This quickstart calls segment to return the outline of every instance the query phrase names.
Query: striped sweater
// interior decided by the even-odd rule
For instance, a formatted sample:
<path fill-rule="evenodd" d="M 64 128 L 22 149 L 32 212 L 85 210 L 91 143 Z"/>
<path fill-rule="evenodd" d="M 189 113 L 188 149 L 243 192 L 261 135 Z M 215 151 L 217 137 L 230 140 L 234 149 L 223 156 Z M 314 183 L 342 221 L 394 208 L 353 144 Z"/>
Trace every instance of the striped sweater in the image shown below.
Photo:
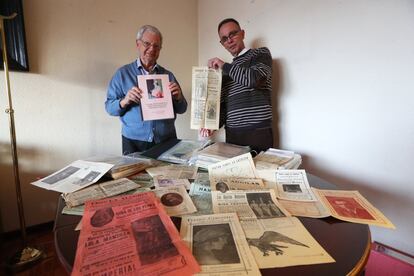
<path fill-rule="evenodd" d="M 230 129 L 241 129 L 245 130 L 261 128 L 271 127 L 272 119 L 271 94 L 272 92 L 272 58 L 268 48 L 251 49 L 242 55 L 234 58 L 231 64 L 225 63 L 223 67 L 223 73 L 221 101 L 221 111 L 220 126 L 224 125 Z"/>

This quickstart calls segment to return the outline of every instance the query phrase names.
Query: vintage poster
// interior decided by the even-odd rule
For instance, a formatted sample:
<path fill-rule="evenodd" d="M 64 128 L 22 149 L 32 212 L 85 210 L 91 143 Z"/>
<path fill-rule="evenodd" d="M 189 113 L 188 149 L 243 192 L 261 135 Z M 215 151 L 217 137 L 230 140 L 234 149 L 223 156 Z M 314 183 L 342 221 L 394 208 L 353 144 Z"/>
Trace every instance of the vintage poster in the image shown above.
<path fill-rule="evenodd" d="M 201 267 L 201 271 L 198 275 L 212 275 L 216 276 L 225 275 L 261 275 L 250 250 L 236 214 L 230 213 L 228 214 L 221 214 L 197 216 L 185 216 L 182 221 L 180 234 L 182 238 L 187 244 Z"/>
<path fill-rule="evenodd" d="M 250 153 L 246 153 L 241 155 L 240 155 L 208 166 L 208 169 L 210 180 L 217 178 L 258 178 L 258 176 Z"/>
<path fill-rule="evenodd" d="M 260 268 L 268 268 L 327 263 L 336 262 L 319 244 L 311 235 L 296 217 L 281 218 L 266 220 L 241 220 L 241 224 L 246 236 L 248 243 L 257 263 Z"/>
<path fill-rule="evenodd" d="M 164 74 L 156 75 L 158 74 L 152 74 L 150 75 L 138 75 L 138 84 L 139 88 L 143 91 L 142 97 L 140 103 L 142 113 L 142 117 L 144 121 L 152 120 L 169 119 L 174 118 L 174 114 L 171 91 L 169 89 L 169 79 L 168 75 Z"/>
<path fill-rule="evenodd" d="M 212 191 L 212 200 L 214 213 L 228 213 L 235 212 L 241 220 L 246 219 L 270 219 L 290 216 L 289 212 L 277 201 L 275 194 L 273 190 L 258 190 L 254 191 L 248 190 L 241 190 L 237 191 L 230 191 L 223 193 L 219 191 Z"/>
<path fill-rule="evenodd" d="M 184 186 L 180 185 L 181 186 L 174 186 L 154 189 L 153 191 L 160 201 L 169 216 L 179 216 L 196 212 L 197 210 L 193 203 Z"/>
<path fill-rule="evenodd" d="M 221 88 L 222 74 L 221 69 L 217 70 L 206 67 L 192 67 L 192 90 L 191 113 L 191 129 L 197 129 L 204 128 L 217 130 L 219 129 L 220 113 L 220 106 Z"/>
<path fill-rule="evenodd" d="M 395 229 L 395 226 L 377 209 L 357 191 L 333 190 L 322 190 L 313 188 L 320 198 L 322 202 L 329 210 L 332 216 L 341 220 L 357 223 L 374 225 L 389 228 Z"/>
<path fill-rule="evenodd" d="M 287 200 L 304 201 L 317 201 L 316 197 L 310 187 L 305 170 L 275 170 L 275 176 L 277 191 L 277 197 L 281 199 Z"/>
<path fill-rule="evenodd" d="M 190 275 L 200 271 L 199 266 L 188 248 L 181 239 L 178 232 L 170 219 L 151 192 L 122 196 L 95 201 L 88 201 L 85 205 L 85 210 L 82 222 L 82 228 L 80 233 L 72 275 L 76 276 L 81 275 Z"/>

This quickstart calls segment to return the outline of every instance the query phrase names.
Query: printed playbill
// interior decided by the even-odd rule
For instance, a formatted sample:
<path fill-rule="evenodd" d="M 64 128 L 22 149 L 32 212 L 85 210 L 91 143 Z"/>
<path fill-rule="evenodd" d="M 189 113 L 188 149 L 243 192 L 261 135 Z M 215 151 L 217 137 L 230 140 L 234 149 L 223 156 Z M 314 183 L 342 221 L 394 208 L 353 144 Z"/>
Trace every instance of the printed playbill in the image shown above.
<path fill-rule="evenodd" d="M 241 190 L 239 191 L 230 191 L 223 193 L 219 191 L 212 191 L 212 200 L 214 213 L 226 213 L 235 212 L 239 216 L 240 220 L 249 219 L 265 219 L 285 217 L 290 216 L 289 212 L 277 201 L 275 194 L 273 190 L 263 190 L 249 191 Z"/>
<path fill-rule="evenodd" d="M 198 129 L 202 128 L 213 129 L 219 129 L 220 111 L 220 99 L 222 75 L 221 70 L 210 69 L 207 67 L 192 67 L 192 90 L 191 113 L 191 129 Z"/>
<path fill-rule="evenodd" d="M 202 172 L 198 173 L 196 178 L 192 184 L 190 188 L 189 195 L 198 211 L 191 215 L 204 215 L 213 213 L 212 206 L 211 193 L 210 182 L 208 177 L 208 173 Z"/>
<path fill-rule="evenodd" d="M 265 220 L 241 220 L 241 224 L 247 239 L 247 241 L 258 265 L 261 268 L 285 267 L 289 266 L 328 263 L 336 262 L 319 244 L 311 235 L 296 217 L 281 218 Z"/>
<path fill-rule="evenodd" d="M 320 218 L 327 217 L 331 215 L 324 205 L 319 201 L 299 201 L 285 200 L 279 199 L 279 202 L 291 215 L 296 216 L 316 218 Z"/>
<path fill-rule="evenodd" d="M 275 176 L 277 191 L 277 197 L 281 199 L 289 200 L 302 201 L 315 201 L 317 200 L 310 187 L 306 174 L 305 170 L 275 170 Z"/>
<path fill-rule="evenodd" d="M 168 85 L 169 83 L 169 79 L 168 75 L 164 74 L 156 75 L 158 74 L 152 74 L 150 75 L 138 75 L 138 86 L 143 92 L 140 102 L 143 120 L 145 121 L 150 120 L 154 120 L 167 119 L 174 118 L 174 113 L 172 99 L 172 95 Z"/>
<path fill-rule="evenodd" d="M 172 222 L 151 192 L 105 199 L 97 201 L 88 201 L 85 206 L 85 211 L 82 221 L 82 227 L 79 238 L 75 261 L 72 273 L 73 276 L 84 275 L 189 275 L 199 272 L 200 268 L 190 251 L 180 237 L 178 232 Z"/>
<path fill-rule="evenodd" d="M 250 153 L 246 153 L 220 162 L 208 166 L 208 169 L 210 180 L 217 178 L 258 178 L 252 158 Z"/>
<path fill-rule="evenodd" d="M 198 216 L 187 216 L 182 219 L 180 235 L 187 244 L 201 267 L 200 275 L 261 275 L 250 250 L 236 214 L 232 213 L 222 214 Z"/>
<path fill-rule="evenodd" d="M 88 186 L 96 182 L 106 173 L 113 167 L 113 164 L 109 164 L 100 162 L 93 162 L 81 160 L 78 160 L 58 171 L 48 176 L 37 181 L 30 183 L 36 186 L 49 190 L 52 190 L 63 193 L 70 193 L 79 190 Z"/>
<path fill-rule="evenodd" d="M 140 187 L 140 185 L 126 178 L 122 178 L 117 180 L 109 181 L 94 185 L 84 189 L 71 193 L 61 194 L 66 203 L 67 207 L 72 207 L 80 205 L 84 203 L 89 200 L 95 200 L 115 196 Z"/>
<path fill-rule="evenodd" d="M 264 189 L 265 187 L 264 183 L 263 183 L 262 179 L 256 178 L 214 178 L 210 180 L 211 190 L 225 192 L 231 190 L 251 190 Z"/>
<path fill-rule="evenodd" d="M 184 186 L 180 185 L 181 186 L 177 186 L 155 189 L 153 191 L 158 198 L 159 198 L 161 203 L 164 207 L 166 211 L 169 216 L 178 216 L 193 213 L 197 211 L 193 203 Z"/>
<path fill-rule="evenodd" d="M 320 198 L 322 202 L 329 210 L 332 216 L 341 220 L 357 223 L 367 224 L 396 229 L 395 226 L 377 209 L 373 206 L 357 191 L 331 190 L 322 190 L 313 188 Z"/>

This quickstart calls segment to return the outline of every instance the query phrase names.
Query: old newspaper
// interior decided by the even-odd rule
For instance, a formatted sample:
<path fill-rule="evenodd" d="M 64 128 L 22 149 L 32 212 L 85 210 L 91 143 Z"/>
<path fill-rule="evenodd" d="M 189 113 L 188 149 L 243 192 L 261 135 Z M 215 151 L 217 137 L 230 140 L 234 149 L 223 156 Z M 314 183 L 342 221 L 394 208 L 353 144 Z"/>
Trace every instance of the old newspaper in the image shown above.
<path fill-rule="evenodd" d="M 122 196 L 95 201 L 88 201 L 85 206 L 85 211 L 82 221 L 82 228 L 80 233 L 72 275 L 190 275 L 200 271 L 199 266 L 188 248 L 180 238 L 178 232 L 172 222 L 151 192 Z"/>
<path fill-rule="evenodd" d="M 258 176 L 250 153 L 246 153 L 241 155 L 240 155 L 208 166 L 208 169 L 210 180 L 217 178 L 258 178 Z"/>
<path fill-rule="evenodd" d="M 211 190 L 225 192 L 231 190 L 251 190 L 264 189 L 265 187 L 264 183 L 263 183 L 262 179 L 256 178 L 214 178 L 210 180 Z"/>
<path fill-rule="evenodd" d="M 281 199 L 287 200 L 304 201 L 315 201 L 317 200 L 313 192 L 310 187 L 305 170 L 276 170 L 275 173 L 275 177 L 277 189 L 277 197 Z"/>
<path fill-rule="evenodd" d="M 198 216 L 190 216 L 184 217 L 182 221 L 180 234 L 182 238 L 187 244 L 201 267 L 200 275 L 261 275 L 250 250 L 236 214 L 232 213 L 222 214 Z"/>
<path fill-rule="evenodd" d="M 93 162 L 81 160 L 77 160 L 60 170 L 48 176 L 37 181 L 30 183 L 38 187 L 63 193 L 70 193 L 79 190 L 88 186 L 96 182 L 106 173 L 113 167 L 113 164 L 104 163 L 100 162 Z"/>
<path fill-rule="evenodd" d="M 330 213 L 324 205 L 319 201 L 299 201 L 285 200 L 279 199 L 279 202 L 291 215 L 296 216 L 316 218 L 321 218 L 328 217 L 331 215 Z"/>
<path fill-rule="evenodd" d="M 290 216 L 289 212 L 277 201 L 275 194 L 273 190 L 263 190 L 251 191 L 241 190 L 239 191 L 230 191 L 223 193 L 219 191 L 212 191 L 212 200 L 214 213 L 225 213 L 236 212 L 240 219 L 266 219 Z"/>
<path fill-rule="evenodd" d="M 376 208 L 357 191 L 333 190 L 322 190 L 313 188 L 313 189 L 321 199 L 322 203 L 328 208 L 332 216 L 341 220 L 357 223 L 367 224 L 396 229 L 395 226 Z"/>
<path fill-rule="evenodd" d="M 221 70 L 210 69 L 207 67 L 192 67 L 192 90 L 191 113 L 191 129 L 198 129 L 202 128 L 213 129 L 219 129 L 220 115 L 220 99 L 222 75 Z"/>
<path fill-rule="evenodd" d="M 166 211 L 169 216 L 178 216 L 193 213 L 197 211 L 193 203 L 184 186 L 180 185 L 181 186 L 175 186 L 155 189 L 153 191 L 158 198 L 159 198 L 161 203 L 164 207 Z"/>
<path fill-rule="evenodd" d="M 180 165 L 167 165 L 165 166 L 160 166 L 148 168 L 146 170 L 153 178 L 157 177 L 159 178 L 180 179 L 193 179 L 196 177 L 198 168 L 194 166 Z"/>
<path fill-rule="evenodd" d="M 251 250 L 260 269 L 261 268 L 285 267 L 290 266 L 326 263 L 336 262 L 319 244 L 311 235 L 296 217 L 284 217 L 286 218 L 269 219 L 267 220 L 259 219 L 240 220 Z"/>
<path fill-rule="evenodd" d="M 212 204 L 210 182 L 208 177 L 208 173 L 200 172 L 197 176 L 195 180 L 191 185 L 190 189 L 189 194 L 194 204 L 197 209 L 197 212 L 191 215 L 204 215 L 213 213 Z"/>
<path fill-rule="evenodd" d="M 74 207 L 83 204 L 89 200 L 95 200 L 115 196 L 140 187 L 140 185 L 126 178 L 121 178 L 121 179 L 110 181 L 105 182 L 88 187 L 87 188 L 70 193 L 62 194 L 62 196 L 66 203 L 67 207 Z"/>

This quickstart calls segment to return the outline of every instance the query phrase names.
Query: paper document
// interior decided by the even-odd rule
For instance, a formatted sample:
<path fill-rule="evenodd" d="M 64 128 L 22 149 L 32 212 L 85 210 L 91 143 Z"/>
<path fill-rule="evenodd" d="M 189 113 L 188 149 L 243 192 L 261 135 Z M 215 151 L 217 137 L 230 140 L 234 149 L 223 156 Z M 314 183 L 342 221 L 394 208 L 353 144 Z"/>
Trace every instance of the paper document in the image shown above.
<path fill-rule="evenodd" d="M 169 89 L 169 78 L 167 74 L 153 74 L 149 75 L 137 75 L 139 88 L 143 91 L 142 97 L 140 101 L 142 116 L 144 121 L 151 120 L 169 119 L 174 118 L 174 112 L 172 100 L 172 95 Z"/>
<path fill-rule="evenodd" d="M 38 187 L 63 193 L 70 193 L 79 190 L 88 186 L 96 182 L 106 173 L 113 167 L 113 164 L 109 164 L 100 162 L 91 162 L 82 160 L 78 160 L 58 171 L 48 176 L 37 181 L 30 183 Z"/>
<path fill-rule="evenodd" d="M 206 67 L 192 67 L 192 90 L 191 113 L 191 129 L 198 129 L 202 128 L 213 129 L 219 129 L 220 115 L 220 102 L 221 90 L 222 74 L 221 69 L 217 70 Z"/>

